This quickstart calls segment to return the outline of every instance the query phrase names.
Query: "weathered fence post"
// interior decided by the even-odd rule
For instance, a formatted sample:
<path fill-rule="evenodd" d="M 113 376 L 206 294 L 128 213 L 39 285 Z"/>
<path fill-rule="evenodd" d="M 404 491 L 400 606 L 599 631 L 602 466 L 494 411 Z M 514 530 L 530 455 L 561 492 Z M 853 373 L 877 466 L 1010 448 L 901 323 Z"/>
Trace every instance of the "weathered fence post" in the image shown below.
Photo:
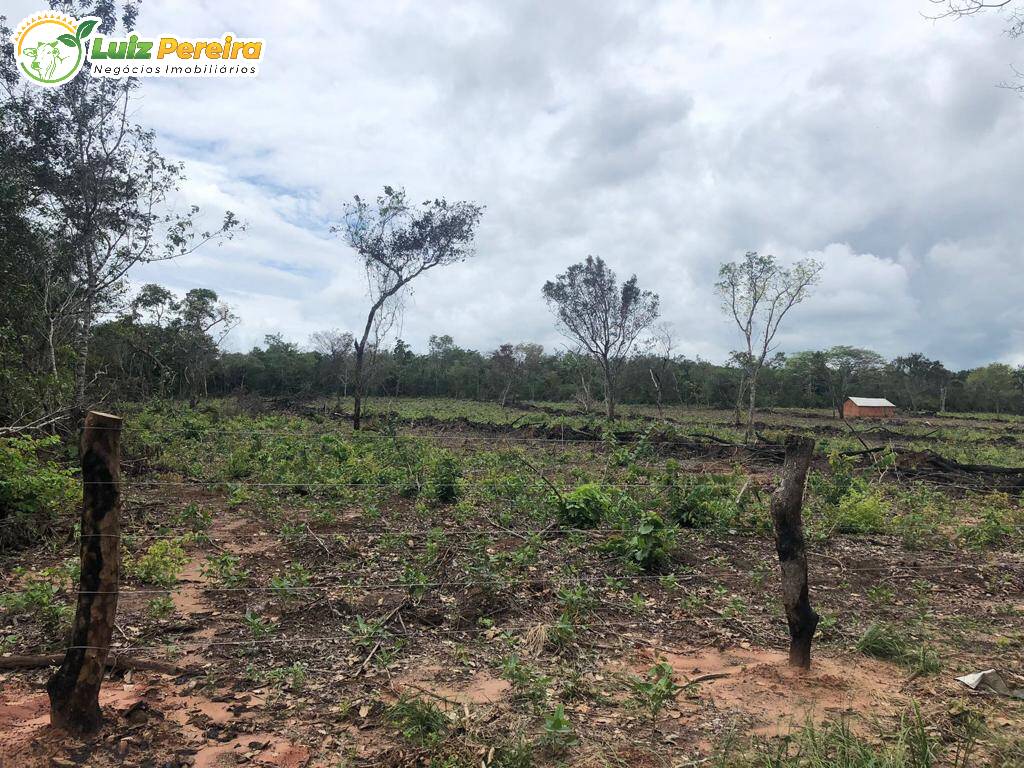
<path fill-rule="evenodd" d="M 114 626 L 118 594 L 120 562 L 120 440 L 122 421 L 118 416 L 90 411 L 86 417 L 80 448 L 83 485 L 83 503 L 81 519 L 81 573 L 77 607 L 68 650 L 61 666 L 47 683 L 53 725 L 73 732 L 86 733 L 98 730 L 101 720 L 99 694 Z"/>
<path fill-rule="evenodd" d="M 806 478 L 815 445 L 813 438 L 789 435 L 785 443 L 785 457 L 781 484 L 771 497 L 771 509 L 781 570 L 783 600 L 791 638 L 789 664 L 809 669 L 811 658 L 811 642 L 820 617 L 811 609 L 808 592 L 807 560 L 802 520 L 802 501 Z"/>

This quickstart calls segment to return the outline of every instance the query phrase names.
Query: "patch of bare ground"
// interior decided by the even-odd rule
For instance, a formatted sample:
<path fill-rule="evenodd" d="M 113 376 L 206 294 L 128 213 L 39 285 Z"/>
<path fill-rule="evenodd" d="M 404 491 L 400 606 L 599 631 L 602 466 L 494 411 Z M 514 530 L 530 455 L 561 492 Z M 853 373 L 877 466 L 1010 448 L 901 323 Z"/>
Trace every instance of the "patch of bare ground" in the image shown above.
<path fill-rule="evenodd" d="M 393 679 L 391 687 L 396 694 L 414 696 L 425 695 L 436 700 L 445 707 L 468 705 L 496 704 L 504 698 L 510 689 L 510 684 L 505 680 L 483 671 L 476 672 L 467 679 L 461 679 L 452 675 L 441 665 L 426 664 Z"/>
<path fill-rule="evenodd" d="M 817 655 L 810 671 L 789 666 L 787 653 L 766 649 L 735 647 L 724 650 L 713 648 L 696 649 L 682 653 L 665 652 L 657 659 L 670 664 L 679 685 L 694 684 L 691 696 L 680 695 L 674 715 L 683 730 L 699 727 L 700 722 L 718 717 L 734 723 L 744 723 L 749 734 L 768 736 L 784 735 L 811 722 L 820 723 L 826 720 L 847 717 L 863 726 L 866 720 L 896 715 L 909 706 L 910 696 L 902 689 L 906 673 L 896 666 L 859 657 Z M 643 674 L 654 659 L 637 660 L 628 666 L 634 674 Z"/>
<path fill-rule="evenodd" d="M 266 701 L 250 694 L 238 694 L 226 689 L 200 693 L 193 683 L 180 684 L 166 677 L 141 675 L 108 681 L 101 691 L 100 701 L 106 721 L 100 733 L 92 738 L 77 738 L 50 727 L 48 698 L 41 686 L 14 679 L 5 680 L 0 698 L 0 765 L 16 765 L 20 768 L 64 768 L 75 765 L 103 767 L 151 764 L 213 768 L 243 764 L 299 768 L 307 764 L 310 752 L 281 734 L 279 726 L 272 732 L 263 731 L 258 722 L 267 718 Z M 154 755 L 162 755 L 162 762 L 151 763 Z"/>

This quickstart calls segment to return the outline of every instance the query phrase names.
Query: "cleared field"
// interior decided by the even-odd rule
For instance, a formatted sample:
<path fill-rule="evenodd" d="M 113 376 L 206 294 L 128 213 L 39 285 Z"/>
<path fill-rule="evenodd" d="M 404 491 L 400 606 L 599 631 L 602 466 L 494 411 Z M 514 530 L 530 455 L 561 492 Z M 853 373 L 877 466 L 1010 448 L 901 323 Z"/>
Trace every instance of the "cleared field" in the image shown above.
<path fill-rule="evenodd" d="M 300 765 L 495 765 L 1020 765 L 1024 759 L 1024 704 L 1010 697 L 971 692 L 953 678 L 983 669 L 1020 670 L 1024 659 L 1024 516 L 1021 474 L 997 469 L 1024 466 L 1021 419 L 976 416 L 904 418 L 846 426 L 820 411 L 760 413 L 758 445 L 742 446 L 730 412 L 628 407 L 613 425 L 555 402 L 508 409 L 464 400 L 375 400 L 365 432 L 353 433 L 344 418 L 348 402 L 219 402 L 193 410 L 172 403 L 125 409 L 123 584 L 115 636 L 119 657 L 169 663 L 164 672 L 116 669 L 101 694 L 113 722 L 96 744 L 81 743 L 48 730 L 44 669 L 3 671 L 0 705 L 13 726 L 0 736 L 0 755 L 29 754 L 26 765 L 49 765 L 51 755 L 88 755 L 88 765 Z M 45 534 L 10 531 L 8 541 L 33 542 L 3 555 L 0 648 L 10 654 L 60 652 L 76 579 L 75 508 L 69 500 Z M 804 432 L 818 441 L 803 507 L 810 552 L 811 602 L 822 617 L 809 673 L 786 666 L 787 634 L 768 504 L 781 465 L 781 434 Z"/>

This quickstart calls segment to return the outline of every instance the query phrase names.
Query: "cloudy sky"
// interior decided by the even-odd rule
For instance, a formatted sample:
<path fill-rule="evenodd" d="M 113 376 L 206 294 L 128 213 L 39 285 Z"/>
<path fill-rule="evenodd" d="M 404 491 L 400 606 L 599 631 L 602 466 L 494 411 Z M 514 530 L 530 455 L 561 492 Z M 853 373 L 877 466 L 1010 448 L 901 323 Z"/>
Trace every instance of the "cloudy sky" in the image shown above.
<path fill-rule="evenodd" d="M 994 360 L 1024 363 L 1024 98 L 996 86 L 1024 66 L 1024 42 L 1006 39 L 999 15 L 933 22 L 929 0 L 895 2 L 708 0 L 689 2 L 488 2 L 262 3 L 213 1 L 144 4 L 136 30 L 146 35 L 259 36 L 267 42 L 258 79 L 154 80 L 144 82 L 138 120 L 157 129 L 164 152 L 187 163 L 189 179 L 182 196 L 212 214 L 230 207 L 249 225 L 236 241 L 137 272 L 135 281 L 156 281 L 180 291 L 197 286 L 214 287 L 243 317 L 227 343 L 246 349 L 273 331 L 302 344 L 317 329 L 357 327 L 366 315 L 358 260 L 329 230 L 352 194 L 373 195 L 385 184 L 405 186 L 414 198 L 471 199 L 487 205 L 473 261 L 425 276 L 408 303 L 400 335 L 420 349 L 432 333 L 450 333 L 459 345 L 486 350 L 511 339 L 562 346 L 540 294 L 542 282 L 588 254 L 601 255 L 621 276 L 636 272 L 642 285 L 657 290 L 682 352 L 718 361 L 739 344 L 712 291 L 718 265 L 756 248 L 787 260 L 812 255 L 825 263 L 824 279 L 811 300 L 794 310 L 781 343 L 785 351 L 852 343 L 892 355 L 918 350 L 960 368 Z M 13 21 L 37 9 L 37 3 L 18 0 L 6 11 Z"/>

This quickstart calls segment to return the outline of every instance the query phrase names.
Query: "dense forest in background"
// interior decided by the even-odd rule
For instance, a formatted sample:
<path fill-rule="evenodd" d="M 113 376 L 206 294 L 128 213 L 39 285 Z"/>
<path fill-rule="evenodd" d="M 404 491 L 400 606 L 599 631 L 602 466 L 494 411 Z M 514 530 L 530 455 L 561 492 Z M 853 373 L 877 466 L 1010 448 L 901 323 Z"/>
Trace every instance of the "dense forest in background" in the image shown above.
<path fill-rule="evenodd" d="M 847 347 L 775 356 L 764 372 L 762 406 L 832 407 L 851 394 L 887 397 L 907 410 L 1024 412 L 1024 369 L 997 364 L 952 373 L 940 362 L 915 353 L 889 360 L 873 352 Z M 548 352 L 534 343 L 505 344 L 487 353 L 460 347 L 450 335 L 434 335 L 426 352 L 416 353 L 402 340 L 375 352 L 367 391 L 376 396 L 425 396 L 496 400 L 507 404 L 524 401 L 576 401 L 585 409 L 600 410 L 600 375 L 591 357 L 573 352 Z M 205 339 L 206 357 L 199 357 L 203 394 L 220 395 L 242 392 L 273 396 L 348 395 L 353 368 L 352 340 L 348 333 L 330 332 L 315 335 L 308 348 L 270 335 L 262 346 L 245 353 L 218 353 L 210 338 Z M 109 373 L 105 386 L 111 397 L 138 399 L 157 395 L 188 395 L 195 374 L 189 371 L 188 346 L 171 330 L 165 344 L 170 366 L 157 363 L 166 350 L 153 342 L 168 334 L 168 328 L 127 319 L 101 327 L 95 365 Z M 618 394 L 623 402 L 656 404 L 661 390 L 662 404 L 725 408 L 735 407 L 742 368 L 651 351 L 634 355 L 625 363 Z M 137 335 L 130 344 L 119 342 Z"/>
<path fill-rule="evenodd" d="M 96 372 L 89 386 L 92 401 L 141 400 L 167 397 L 191 399 L 244 393 L 278 397 L 350 395 L 355 361 L 352 334 L 335 330 L 316 334 L 303 346 L 276 335 L 266 337 L 264 344 L 247 352 L 224 352 L 220 342 L 238 320 L 212 290 L 194 289 L 181 298 L 160 286 L 146 285 L 115 318 L 97 324 L 88 369 Z M 1024 369 L 997 363 L 971 370 L 950 371 L 940 362 L 915 353 L 888 360 L 869 350 L 836 346 L 828 350 L 774 355 L 764 370 L 759 406 L 831 408 L 848 395 L 885 396 L 904 409 L 922 411 L 980 411 L 1024 413 Z M 486 353 L 460 347 L 450 335 L 434 335 L 427 350 L 419 354 L 402 340 L 370 350 L 367 393 L 379 397 L 418 396 L 490 400 L 510 404 L 526 401 L 576 401 L 584 409 L 600 411 L 600 373 L 591 357 L 570 351 L 549 352 L 535 343 L 506 344 Z M 719 364 L 674 354 L 665 335 L 628 359 L 621 374 L 618 395 L 626 403 L 661 404 L 734 409 L 742 376 L 741 363 Z M 74 351 L 69 347 L 57 347 L 57 375 L 53 374 L 42 334 L 44 319 L 33 314 L 31 302 L 12 314 L 13 302 L 5 305 L 0 327 L 5 418 L 10 420 L 32 403 L 60 399 L 59 390 L 73 387 Z M 7 261 L 8 281 L 17 264 Z"/>

